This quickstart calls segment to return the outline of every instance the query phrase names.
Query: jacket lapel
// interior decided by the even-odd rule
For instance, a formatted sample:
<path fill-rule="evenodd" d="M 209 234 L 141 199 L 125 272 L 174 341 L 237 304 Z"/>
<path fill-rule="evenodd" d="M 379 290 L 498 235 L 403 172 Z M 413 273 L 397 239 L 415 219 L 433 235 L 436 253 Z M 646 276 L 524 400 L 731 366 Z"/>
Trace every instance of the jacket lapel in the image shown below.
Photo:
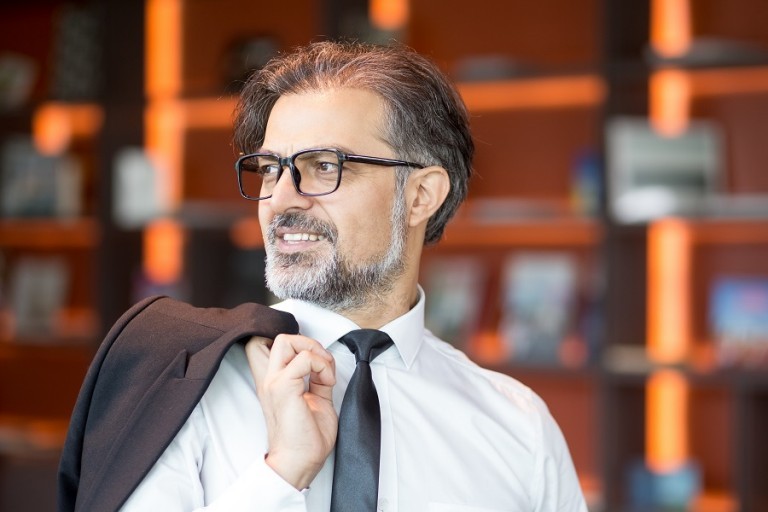
<path fill-rule="evenodd" d="M 77 510 L 89 511 L 93 510 L 106 511 L 119 509 L 145 476 L 181 428 L 208 387 L 229 347 L 237 341 L 244 341 L 261 330 L 254 323 L 232 329 L 194 354 L 182 349 L 151 386 L 133 411 L 124 427 L 115 438 L 111 449 L 104 459 L 89 489 L 82 489 L 78 497 Z"/>

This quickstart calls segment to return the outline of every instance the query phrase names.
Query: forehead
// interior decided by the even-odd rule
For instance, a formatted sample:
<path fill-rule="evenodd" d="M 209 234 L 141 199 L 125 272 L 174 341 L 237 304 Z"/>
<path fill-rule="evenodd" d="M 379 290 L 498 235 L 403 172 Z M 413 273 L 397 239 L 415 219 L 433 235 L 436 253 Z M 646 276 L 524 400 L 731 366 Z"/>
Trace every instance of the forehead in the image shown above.
<path fill-rule="evenodd" d="M 284 154 L 313 147 L 337 147 L 351 151 L 359 152 L 384 150 L 389 147 L 384 140 L 384 101 L 378 94 L 364 89 L 342 88 L 322 91 L 305 92 L 281 96 L 274 105 L 268 120 L 265 133 L 264 148 Z"/>

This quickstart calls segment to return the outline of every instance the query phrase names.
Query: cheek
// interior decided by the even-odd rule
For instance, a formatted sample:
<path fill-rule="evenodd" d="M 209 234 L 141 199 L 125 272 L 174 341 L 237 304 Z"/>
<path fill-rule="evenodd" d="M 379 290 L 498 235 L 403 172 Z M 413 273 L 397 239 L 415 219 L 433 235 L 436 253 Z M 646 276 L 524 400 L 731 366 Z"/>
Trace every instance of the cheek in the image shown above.
<path fill-rule="evenodd" d="M 271 210 L 265 205 L 265 201 L 260 201 L 258 207 L 257 214 L 261 232 L 264 237 L 266 243 L 266 237 L 269 225 L 273 217 Z"/>
<path fill-rule="evenodd" d="M 391 241 L 391 210 L 388 205 L 373 205 L 369 203 L 360 206 L 359 213 L 354 215 L 354 222 L 347 223 L 343 228 L 337 224 L 340 236 L 340 245 L 344 251 L 353 256 L 365 260 L 370 259 L 372 255 L 378 255 L 387 250 Z"/>

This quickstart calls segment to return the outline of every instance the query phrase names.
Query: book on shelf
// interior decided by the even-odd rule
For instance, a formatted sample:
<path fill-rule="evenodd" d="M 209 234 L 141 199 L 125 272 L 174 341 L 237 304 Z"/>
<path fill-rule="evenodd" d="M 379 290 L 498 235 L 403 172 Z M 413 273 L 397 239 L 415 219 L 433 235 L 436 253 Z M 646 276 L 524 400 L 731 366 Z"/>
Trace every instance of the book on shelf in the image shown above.
<path fill-rule="evenodd" d="M 710 327 L 716 338 L 716 348 L 719 362 L 725 366 L 759 366 L 768 364 L 768 277 L 723 276 L 715 280 L 711 288 L 709 310 Z"/>
<path fill-rule="evenodd" d="M 142 227 L 153 220 L 169 214 L 171 210 L 169 202 L 168 181 L 165 177 L 167 164 L 160 155 L 149 152 L 143 148 L 130 146 L 122 148 L 115 156 L 113 164 L 112 207 L 112 217 L 117 225 L 126 229 L 133 229 Z"/>
<path fill-rule="evenodd" d="M 701 493 L 703 482 L 702 468 L 696 460 L 686 460 L 681 463 L 664 469 L 652 468 L 643 460 L 636 460 L 631 463 L 627 469 L 626 481 L 629 499 L 629 510 L 642 511 L 678 511 L 691 510 L 691 506 Z"/>
<path fill-rule="evenodd" d="M 11 110 L 22 107 L 29 101 L 39 74 L 39 65 L 30 57 L 22 54 L 3 51 L 0 55 L 0 111 Z"/>
<path fill-rule="evenodd" d="M 53 98 L 66 101 L 88 101 L 98 97 L 103 87 L 102 75 L 103 49 L 100 43 L 103 29 L 98 10 L 92 6 L 80 6 L 65 4 L 57 13 L 54 20 L 54 44 L 52 50 L 52 76 L 50 82 L 50 93 Z"/>
<path fill-rule="evenodd" d="M 570 205 L 575 215 L 596 216 L 600 211 L 600 200 L 603 188 L 603 172 L 601 159 L 597 152 L 594 148 L 588 147 L 579 151 L 574 159 L 571 171 Z"/>
<path fill-rule="evenodd" d="M 480 259 L 467 256 L 446 256 L 431 260 L 426 264 L 424 286 L 426 297 L 425 325 L 438 337 L 460 348 L 466 348 L 479 326 L 484 300 L 487 276 L 485 267 Z"/>
<path fill-rule="evenodd" d="M 21 135 L 7 138 L 0 149 L 0 214 L 4 217 L 73 217 L 81 214 L 82 204 L 82 166 L 77 159 L 68 154 L 52 155 L 41 154 L 36 148 L 29 136 Z"/>
<path fill-rule="evenodd" d="M 11 269 L 9 300 L 9 306 L 12 313 L 14 333 L 22 339 L 33 339 L 50 334 L 55 330 L 57 316 L 64 306 L 69 286 L 69 273 L 65 262 L 60 258 L 49 256 L 27 256 L 17 260 Z"/>
<path fill-rule="evenodd" d="M 523 251 L 510 256 L 504 265 L 502 279 L 501 314 L 499 331 L 506 355 L 512 361 L 534 364 L 563 364 L 563 349 L 574 343 L 575 321 L 578 295 L 577 268 L 575 261 L 569 254 L 562 252 L 535 252 Z"/>
<path fill-rule="evenodd" d="M 645 222 L 659 217 L 671 215 L 699 215 L 709 202 L 721 189 L 724 165 L 723 135 L 720 126 L 709 120 L 691 120 L 682 133 L 672 135 L 662 134 L 656 131 L 648 118 L 616 117 L 608 122 L 606 130 L 606 163 L 611 172 L 609 195 L 610 213 L 615 220 L 622 223 Z"/>

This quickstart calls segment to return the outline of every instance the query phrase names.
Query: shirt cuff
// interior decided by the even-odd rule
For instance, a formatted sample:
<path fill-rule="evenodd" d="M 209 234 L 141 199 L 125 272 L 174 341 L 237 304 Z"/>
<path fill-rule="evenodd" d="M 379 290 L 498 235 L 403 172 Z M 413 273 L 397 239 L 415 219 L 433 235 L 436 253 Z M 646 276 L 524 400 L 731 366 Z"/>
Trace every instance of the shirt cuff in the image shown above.
<path fill-rule="evenodd" d="M 229 511 L 244 511 L 249 510 L 291 512 L 306 512 L 306 495 L 310 489 L 298 490 L 282 478 L 270 467 L 266 463 L 263 457 L 258 457 L 256 461 L 248 468 L 220 498 L 216 500 L 214 510 Z"/>

